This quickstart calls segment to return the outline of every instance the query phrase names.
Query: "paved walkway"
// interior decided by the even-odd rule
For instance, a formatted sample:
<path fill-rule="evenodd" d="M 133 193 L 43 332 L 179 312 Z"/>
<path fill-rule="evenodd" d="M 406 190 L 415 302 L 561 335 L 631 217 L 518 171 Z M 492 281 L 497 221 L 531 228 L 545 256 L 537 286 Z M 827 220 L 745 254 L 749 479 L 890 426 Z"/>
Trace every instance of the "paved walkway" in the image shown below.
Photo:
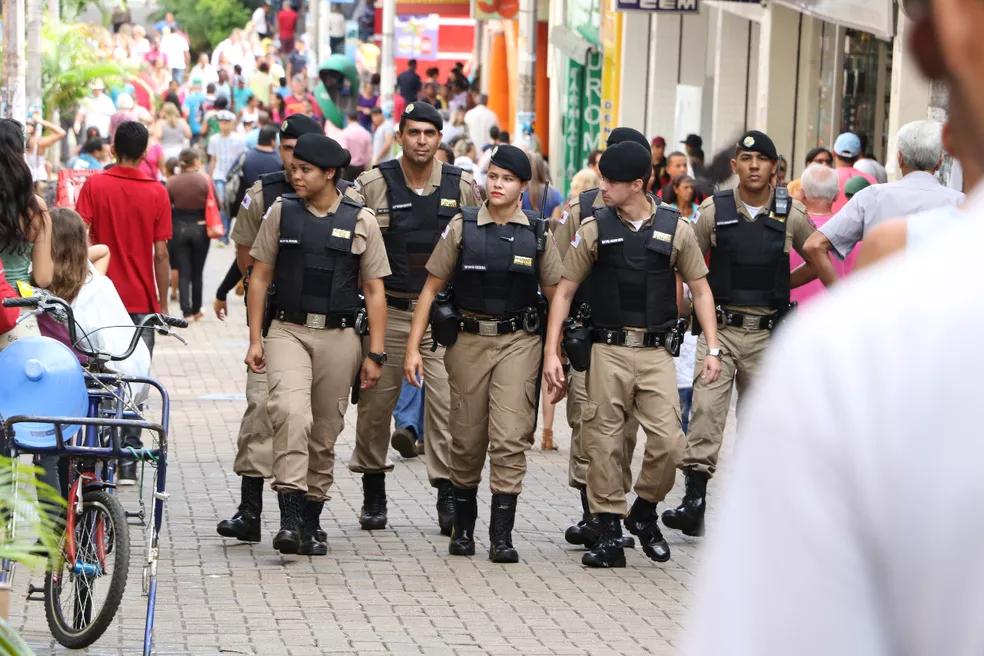
<path fill-rule="evenodd" d="M 361 502 L 360 479 L 345 468 L 353 447 L 355 412 L 351 407 L 337 449 L 336 491 L 323 516 L 329 544 L 328 557 L 281 557 L 269 544 L 278 522 L 275 495 L 265 493 L 264 542 L 253 546 L 222 539 L 215 532 L 216 520 L 232 515 L 240 487 L 231 470 L 236 436 L 244 404 L 246 334 L 242 298 L 230 296 L 230 318 L 223 324 L 212 316 L 184 331 L 188 346 L 159 338 L 155 359 L 156 372 L 171 391 L 173 403 L 168 507 L 163 535 L 156 626 L 156 654 L 214 654 L 313 655 L 329 653 L 460 654 L 675 654 L 687 608 L 698 540 L 669 534 L 673 559 L 662 566 L 647 559 L 640 550 L 629 552 L 627 569 L 595 571 L 580 566 L 581 551 L 563 542 L 563 531 L 580 512 L 577 496 L 566 484 L 569 436 L 561 404 L 555 424 L 559 452 L 530 451 L 528 472 L 513 536 L 522 561 L 514 565 L 496 565 L 486 558 L 489 491 L 479 490 L 478 553 L 472 559 L 447 556 L 447 539 L 439 534 L 434 516 L 434 498 L 421 458 L 404 461 L 394 452 L 396 468 L 388 478 L 389 528 L 374 532 L 360 531 L 356 518 Z M 122 610 L 103 638 L 85 654 L 139 654 L 146 599 L 140 595 L 140 566 L 145 547 L 133 531 L 133 567 Z M 39 655 L 72 653 L 51 641 L 40 602 L 25 606 L 20 600 L 29 578 L 22 570 L 15 582 L 12 620 Z M 232 248 L 212 248 L 206 268 L 206 297 L 210 299 L 233 256 Z M 125 505 L 134 505 L 134 492 L 122 491 Z M 682 493 L 682 482 L 669 498 L 674 505 Z"/>

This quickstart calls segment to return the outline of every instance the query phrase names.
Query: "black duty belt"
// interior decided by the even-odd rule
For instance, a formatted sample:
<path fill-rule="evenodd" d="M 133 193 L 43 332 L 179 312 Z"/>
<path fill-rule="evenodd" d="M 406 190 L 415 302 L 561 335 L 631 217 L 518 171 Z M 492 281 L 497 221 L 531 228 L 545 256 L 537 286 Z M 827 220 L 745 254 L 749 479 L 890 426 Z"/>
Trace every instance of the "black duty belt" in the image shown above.
<path fill-rule="evenodd" d="M 742 328 L 749 330 L 771 330 L 775 328 L 779 321 L 779 314 L 774 314 L 761 316 L 742 313 L 717 308 L 717 317 L 719 326 L 724 326 Z"/>
<path fill-rule="evenodd" d="M 309 313 L 298 311 L 289 311 L 285 309 L 278 309 L 273 316 L 278 320 L 313 328 L 324 329 L 350 328 L 355 326 L 356 318 L 354 313 L 325 314 Z"/>
<path fill-rule="evenodd" d="M 666 345 L 668 333 L 664 332 L 652 332 L 625 330 L 591 329 L 590 334 L 593 343 L 599 343 L 637 348 L 652 347 L 661 347 Z"/>
<path fill-rule="evenodd" d="M 386 295 L 386 302 L 388 307 L 411 312 L 414 310 L 418 302 L 418 299 L 396 297 L 390 295 Z"/>
<path fill-rule="evenodd" d="M 460 325 L 460 329 L 465 332 L 485 336 L 494 336 L 513 333 L 523 329 L 523 320 L 521 316 L 504 319 L 497 319 L 483 320 L 466 317 L 461 320 Z"/>

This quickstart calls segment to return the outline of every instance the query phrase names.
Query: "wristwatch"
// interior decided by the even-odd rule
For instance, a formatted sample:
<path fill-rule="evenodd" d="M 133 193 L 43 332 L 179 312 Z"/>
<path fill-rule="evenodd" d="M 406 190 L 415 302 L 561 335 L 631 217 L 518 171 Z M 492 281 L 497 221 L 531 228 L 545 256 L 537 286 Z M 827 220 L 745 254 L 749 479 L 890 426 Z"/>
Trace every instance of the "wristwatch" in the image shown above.
<path fill-rule="evenodd" d="M 387 359 L 387 354 L 384 352 L 380 353 L 368 352 L 367 357 L 379 366 L 383 366 Z"/>
<path fill-rule="evenodd" d="M 721 353 L 721 349 L 722 348 L 719 347 L 715 348 L 709 348 L 708 351 L 708 355 L 718 358 L 720 358 Z"/>

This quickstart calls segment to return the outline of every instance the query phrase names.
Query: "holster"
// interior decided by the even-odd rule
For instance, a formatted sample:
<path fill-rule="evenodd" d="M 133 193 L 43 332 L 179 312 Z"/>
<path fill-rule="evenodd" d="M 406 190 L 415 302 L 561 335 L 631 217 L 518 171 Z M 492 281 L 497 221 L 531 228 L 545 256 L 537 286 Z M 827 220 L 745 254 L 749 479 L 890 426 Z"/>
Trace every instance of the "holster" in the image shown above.
<path fill-rule="evenodd" d="M 564 323 L 563 348 L 573 370 L 581 372 L 587 371 L 590 365 L 590 360 L 592 343 L 589 328 L 586 324 L 569 317 Z"/>
<path fill-rule="evenodd" d="M 276 312 L 273 300 L 276 292 L 275 287 L 272 283 L 268 289 L 264 307 L 263 323 L 262 328 L 262 332 L 263 338 L 267 336 L 271 324 Z"/>
<path fill-rule="evenodd" d="M 664 347 L 672 357 L 678 357 L 680 354 L 680 350 L 687 326 L 687 319 L 680 317 L 672 329 L 668 333 L 667 339 Z"/>
<path fill-rule="evenodd" d="M 360 293 L 359 298 L 360 306 L 356 314 L 355 321 L 355 330 L 357 335 L 362 336 L 367 336 L 369 333 L 368 313 L 365 304 L 365 297 Z"/>
<path fill-rule="evenodd" d="M 456 342 L 460 326 L 461 317 L 453 305 L 453 291 L 450 287 L 437 295 L 431 307 L 430 314 L 430 321 L 432 340 L 431 350 L 436 351 L 438 345 L 446 347 L 452 346 Z"/>
<path fill-rule="evenodd" d="M 695 310 L 691 313 L 690 326 L 690 331 L 693 336 L 699 337 L 703 330 L 701 325 L 699 321 Z"/>

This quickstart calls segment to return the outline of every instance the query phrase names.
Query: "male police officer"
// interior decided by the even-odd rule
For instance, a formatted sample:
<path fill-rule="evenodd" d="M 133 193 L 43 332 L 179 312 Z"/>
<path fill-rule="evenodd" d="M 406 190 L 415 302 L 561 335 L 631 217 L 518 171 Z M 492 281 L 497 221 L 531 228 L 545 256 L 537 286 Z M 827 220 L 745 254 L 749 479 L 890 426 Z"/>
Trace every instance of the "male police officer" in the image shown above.
<path fill-rule="evenodd" d="M 402 363 L 413 310 L 427 275 L 425 266 L 438 239 L 450 220 L 462 206 L 479 204 L 477 190 L 470 174 L 436 160 L 434 156 L 440 146 L 443 123 L 440 113 L 427 103 L 409 103 L 401 116 L 397 138 L 404 151 L 401 158 L 383 163 L 359 176 L 355 186 L 361 194 L 366 207 L 374 211 L 384 238 L 392 273 L 385 281 L 388 311 L 385 345 L 387 359 L 381 380 L 375 388 L 362 394 L 359 402 L 355 446 L 349 466 L 351 471 L 363 474 L 364 501 L 360 521 L 362 529 L 380 529 L 386 526 L 385 474 L 394 467 L 387 457 L 390 440 L 391 415 L 399 396 L 402 380 Z M 448 381 L 443 361 L 444 349 L 424 350 L 425 384 L 425 450 L 429 481 L 438 489 L 437 511 L 441 533 L 450 534 L 454 507 L 448 468 L 449 435 L 448 418 L 450 407 Z M 429 334 L 423 339 L 429 344 Z"/>
<path fill-rule="evenodd" d="M 569 527 L 565 533 L 565 540 L 572 544 L 593 547 L 598 535 L 598 522 L 589 509 L 586 483 L 588 466 L 587 456 L 582 446 L 581 409 L 586 399 L 584 372 L 571 369 L 569 374 L 566 406 L 568 423 L 571 429 L 571 442 L 569 464 L 569 485 L 579 491 L 582 509 L 582 518 L 578 523 Z M 584 218 L 605 207 L 603 196 L 597 187 L 581 192 L 577 199 L 572 199 L 558 221 L 554 235 L 562 259 L 565 255 Z M 624 489 L 627 493 L 632 486 L 631 466 L 639 425 L 635 417 L 631 416 L 625 421 L 623 472 Z M 643 134 L 629 127 L 617 127 L 610 133 L 607 143 L 608 147 L 628 141 L 637 143 L 649 149 L 649 144 Z M 573 314 L 585 320 L 590 313 L 589 284 L 587 280 L 578 287 L 572 305 Z M 627 548 L 635 545 L 631 536 L 625 536 L 622 541 Z"/>
<path fill-rule="evenodd" d="M 543 371 L 553 399 L 562 396 L 565 381 L 558 353 L 561 327 L 579 284 L 591 275 L 589 299 L 592 308 L 590 362 L 585 381 L 587 396 L 582 408 L 582 441 L 589 460 L 587 482 L 590 511 L 598 515 L 599 539 L 581 560 L 588 567 L 625 567 L 620 520 L 627 513 L 622 469 L 625 445 L 624 428 L 625 418 L 634 414 L 647 436 L 643 463 L 635 487 L 637 497 L 624 524 L 639 539 L 647 556 L 661 563 L 670 558 L 669 549 L 659 530 L 656 506 L 672 488 L 677 457 L 683 441 L 673 356 L 678 349 L 678 275 L 690 285 L 698 315 L 709 325 L 714 319 L 714 304 L 706 279 L 707 269 L 689 224 L 671 207 L 658 203 L 644 192 L 652 170 L 650 149 L 629 141 L 608 147 L 598 164 L 603 175 L 601 190 L 606 207 L 585 218 L 565 257 L 563 277 L 551 303 Z M 700 376 L 714 381 L 721 369 L 714 357 L 706 359 Z M 717 345 L 713 327 L 706 336 L 711 345 Z"/>
<path fill-rule="evenodd" d="M 231 519 L 220 521 L 216 529 L 221 536 L 252 542 L 260 541 L 260 514 L 262 510 L 263 479 L 272 477 L 272 445 L 273 429 L 266 409 L 268 390 L 266 374 L 254 372 L 247 368 L 247 384 L 246 389 L 247 407 L 242 419 L 233 471 L 241 477 L 241 502 L 237 513 Z M 231 236 L 236 245 L 236 259 L 241 272 L 245 276 L 254 262 L 250 253 L 265 213 L 282 194 L 293 191 L 283 170 L 261 176 L 252 186 L 243 198 Z M 282 122 L 280 133 L 280 156 L 286 170 L 291 166 L 294 148 L 299 137 L 304 134 L 322 134 L 322 129 L 311 117 L 295 113 Z"/>
<path fill-rule="evenodd" d="M 519 147 L 501 144 L 492 150 L 486 185 L 488 200 L 480 207 L 465 208 L 449 224 L 427 264 L 428 277 L 415 312 L 404 364 L 406 378 L 416 385 L 423 367 L 419 347 L 435 297 L 451 280 L 454 285 L 453 306 L 459 315 L 461 332 L 447 348 L 445 358 L 452 392 L 450 470 L 454 487 L 455 519 L 449 554 L 470 556 L 475 553 L 474 528 L 477 516 L 476 496 L 485 460 L 489 459 L 492 496 L 489 559 L 499 563 L 518 563 L 519 556 L 511 541 L 518 498 L 526 471 L 526 453 L 533 441 L 536 395 L 542 349 L 538 289 L 551 296 L 561 273 L 561 262 L 544 220 L 521 210 L 521 195 L 532 175 L 529 158 Z"/>
<path fill-rule="evenodd" d="M 803 205 L 788 198 L 782 186 L 774 194 L 769 182 L 779 157 L 773 142 L 766 134 L 752 129 L 739 140 L 732 166 L 739 179 L 738 189 L 718 192 L 701 204 L 694 230 L 702 252 L 711 252 L 709 282 L 718 306 L 716 320 L 720 349 L 709 343 L 708 320 L 699 318 L 704 332 L 697 345 L 697 371 L 709 356 L 721 360 L 722 374 L 715 382 L 698 377 L 694 385 L 693 415 L 681 464 L 686 480 L 685 496 L 680 506 L 662 513 L 664 525 L 694 536 L 703 535 L 706 485 L 715 470 L 729 408 L 733 384 L 738 384 L 739 409 L 777 322 L 790 310 L 789 290 L 816 278 L 812 268 L 805 266 L 790 274 L 789 252 L 791 247 L 802 255 L 804 244 L 815 229 Z"/>

